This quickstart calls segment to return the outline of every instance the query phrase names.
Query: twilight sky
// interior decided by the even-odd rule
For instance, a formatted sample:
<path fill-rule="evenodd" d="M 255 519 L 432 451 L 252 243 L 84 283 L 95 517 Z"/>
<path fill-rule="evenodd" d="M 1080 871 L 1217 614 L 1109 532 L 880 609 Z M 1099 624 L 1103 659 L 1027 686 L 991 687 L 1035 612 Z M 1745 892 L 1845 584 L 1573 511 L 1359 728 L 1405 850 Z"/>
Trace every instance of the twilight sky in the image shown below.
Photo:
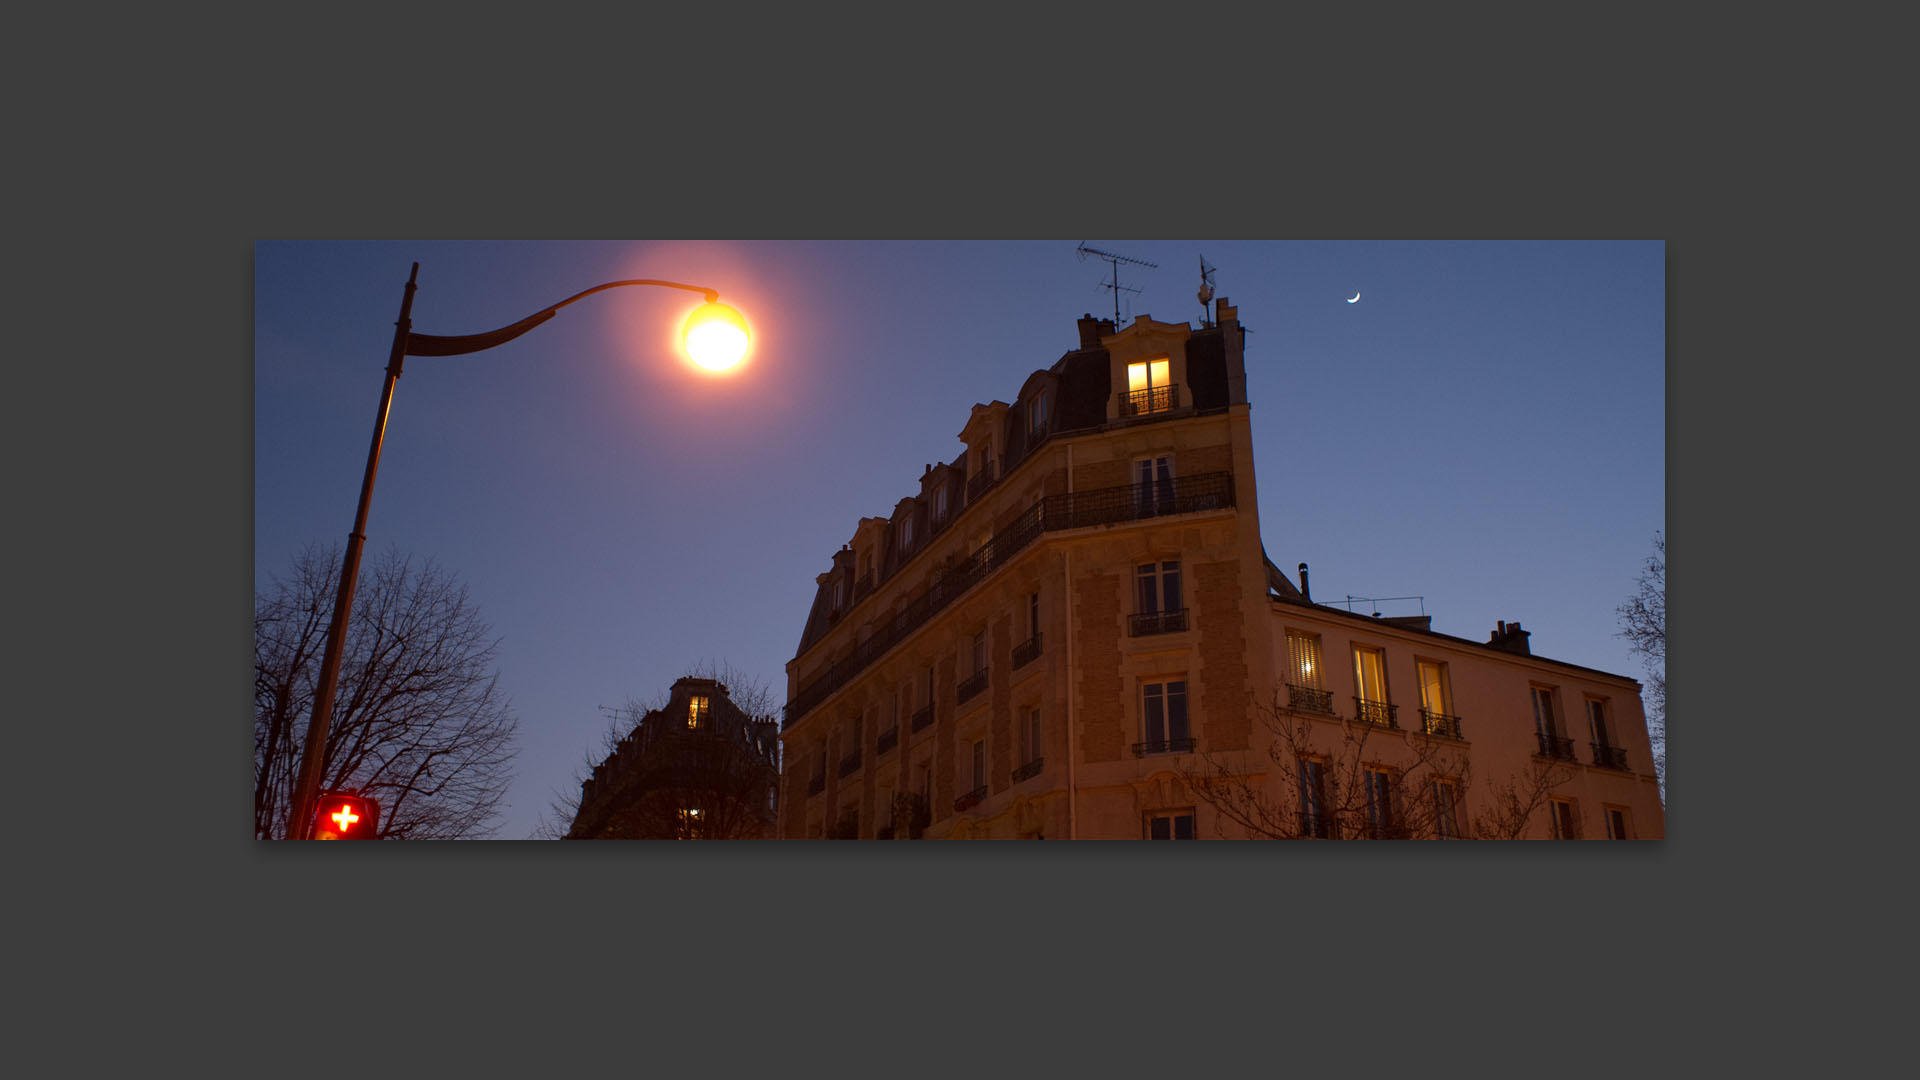
<path fill-rule="evenodd" d="M 611 290 L 580 301 L 516 341 L 468 357 L 409 358 L 394 401 L 367 531 L 369 560 L 390 548 L 435 559 L 459 575 L 500 638 L 501 683 L 522 722 L 518 773 L 498 836 L 527 837 L 600 746 L 606 707 L 656 695 L 690 667 L 715 660 L 766 681 L 784 702 L 785 674 L 820 573 L 862 516 L 886 516 L 931 462 L 953 459 L 972 403 L 1012 399 L 1027 375 L 1076 347 L 1079 315 L 1113 316 L 1107 262 L 1079 258 L 1067 241 L 260 242 L 255 249 L 254 579 L 263 592 L 307 543 L 342 544 L 350 529 L 394 324 L 411 262 L 421 263 L 412 317 L 416 332 L 454 336 L 496 329 L 600 282 L 655 277 L 714 288 L 750 320 L 756 340 L 747 366 L 728 378 L 694 374 L 676 348 L 680 324 L 699 296 L 654 287 Z M 1181 241 L 1085 237 L 1087 245 L 1159 265 L 1121 267 L 1121 316 L 1197 322 L 1200 256 L 1243 322 L 1262 534 L 1270 557 L 1289 574 L 1308 561 L 1315 600 L 1422 596 L 1434 630 L 1484 642 L 1498 619 L 1522 621 L 1536 654 L 1641 678 L 1613 617 L 1665 521 L 1665 247 L 1663 242 Z M 1353 607 L 1418 615 L 1418 600 Z"/>

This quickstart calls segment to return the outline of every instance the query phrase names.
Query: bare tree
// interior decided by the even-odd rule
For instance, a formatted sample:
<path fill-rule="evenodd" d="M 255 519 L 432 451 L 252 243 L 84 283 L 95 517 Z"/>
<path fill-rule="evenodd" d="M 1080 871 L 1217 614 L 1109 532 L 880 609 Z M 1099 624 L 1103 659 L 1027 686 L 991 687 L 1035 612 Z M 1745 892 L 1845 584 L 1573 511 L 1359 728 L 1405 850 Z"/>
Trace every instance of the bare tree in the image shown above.
<path fill-rule="evenodd" d="M 1617 608 L 1621 629 L 1617 636 L 1627 639 L 1632 652 L 1641 657 L 1648 674 L 1648 728 L 1661 797 L 1664 803 L 1666 773 L 1665 760 L 1666 736 L 1665 649 L 1665 547 L 1663 534 L 1655 533 L 1653 554 L 1649 555 L 1638 577 L 1634 594 Z"/>
<path fill-rule="evenodd" d="M 1181 777 L 1196 798 L 1251 837 L 1345 839 L 1522 838 L 1553 789 L 1572 778 L 1572 769 L 1556 762 L 1535 761 L 1520 775 L 1507 778 L 1474 798 L 1475 810 L 1469 813 L 1465 797 L 1472 785 L 1472 762 L 1462 749 L 1448 740 L 1359 720 L 1294 708 L 1278 699 L 1255 712 L 1269 739 L 1264 753 L 1271 766 L 1248 769 L 1206 750 L 1200 753 L 1204 766 Z"/>
<path fill-rule="evenodd" d="M 497 686 L 496 639 L 454 574 L 390 551 L 362 574 L 345 641 L 334 711 L 322 757 L 321 788 L 354 791 L 380 803 L 380 837 L 398 839 L 478 838 L 491 835 L 511 775 L 517 721 Z M 255 597 L 255 693 L 256 838 L 284 838 L 293 784 L 300 763 L 340 568 L 340 550 L 310 546 L 295 559 L 287 578 L 275 578 L 273 590 Z"/>

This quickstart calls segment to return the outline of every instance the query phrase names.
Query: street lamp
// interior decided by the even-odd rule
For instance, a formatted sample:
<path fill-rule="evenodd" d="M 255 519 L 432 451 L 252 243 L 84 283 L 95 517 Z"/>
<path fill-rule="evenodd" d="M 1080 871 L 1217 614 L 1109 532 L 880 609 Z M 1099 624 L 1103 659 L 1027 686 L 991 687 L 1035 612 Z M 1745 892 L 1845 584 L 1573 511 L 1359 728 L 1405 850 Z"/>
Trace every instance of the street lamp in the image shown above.
<path fill-rule="evenodd" d="M 619 280 L 587 289 L 508 326 L 486 333 L 462 336 L 441 336 L 411 333 L 410 313 L 419 268 L 416 261 L 405 287 L 373 433 L 353 530 L 349 535 L 334 612 L 329 626 L 312 716 L 293 793 L 286 836 L 291 839 L 308 839 L 325 743 L 328 734 L 349 617 L 355 591 L 371 497 L 394 388 L 406 356 L 451 356 L 477 352 L 511 341 L 553 317 L 562 308 L 595 293 L 622 286 L 660 286 L 702 293 L 707 301 L 690 315 L 682 330 L 683 343 L 693 361 L 708 370 L 725 370 L 744 357 L 750 338 L 745 320 L 733 309 L 719 302 L 716 290 L 669 281 L 647 279 Z"/>

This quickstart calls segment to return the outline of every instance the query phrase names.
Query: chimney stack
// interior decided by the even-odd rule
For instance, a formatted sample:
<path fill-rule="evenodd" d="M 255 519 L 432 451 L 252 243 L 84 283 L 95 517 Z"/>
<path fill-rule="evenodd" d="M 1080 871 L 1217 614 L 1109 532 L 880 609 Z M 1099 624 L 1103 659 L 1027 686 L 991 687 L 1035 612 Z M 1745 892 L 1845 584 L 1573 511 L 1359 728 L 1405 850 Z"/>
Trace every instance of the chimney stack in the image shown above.
<path fill-rule="evenodd" d="M 1521 655 L 1531 655 L 1529 641 L 1530 633 L 1524 630 L 1519 622 L 1498 621 L 1488 643 L 1489 647 Z"/>
<path fill-rule="evenodd" d="M 1308 564 L 1302 561 L 1298 566 L 1300 585 L 1300 590 L 1304 599 L 1310 603 L 1311 599 L 1308 578 Z"/>

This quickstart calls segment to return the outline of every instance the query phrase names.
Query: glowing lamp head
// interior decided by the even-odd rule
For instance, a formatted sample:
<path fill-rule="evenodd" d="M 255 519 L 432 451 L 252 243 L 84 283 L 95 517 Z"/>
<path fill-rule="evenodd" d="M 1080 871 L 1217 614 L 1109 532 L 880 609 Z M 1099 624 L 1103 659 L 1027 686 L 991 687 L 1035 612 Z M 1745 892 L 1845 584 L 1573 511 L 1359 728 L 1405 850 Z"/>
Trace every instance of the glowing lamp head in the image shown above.
<path fill-rule="evenodd" d="M 733 308 L 717 302 L 709 302 L 695 309 L 687 320 L 683 334 L 685 347 L 690 358 L 699 366 L 710 371 L 724 371 L 733 367 L 744 358 L 751 340 L 745 319 Z"/>
<path fill-rule="evenodd" d="M 378 803 L 360 796 L 328 792 L 317 801 L 312 834 L 315 839 L 368 840 L 376 838 L 379 813 Z"/>

